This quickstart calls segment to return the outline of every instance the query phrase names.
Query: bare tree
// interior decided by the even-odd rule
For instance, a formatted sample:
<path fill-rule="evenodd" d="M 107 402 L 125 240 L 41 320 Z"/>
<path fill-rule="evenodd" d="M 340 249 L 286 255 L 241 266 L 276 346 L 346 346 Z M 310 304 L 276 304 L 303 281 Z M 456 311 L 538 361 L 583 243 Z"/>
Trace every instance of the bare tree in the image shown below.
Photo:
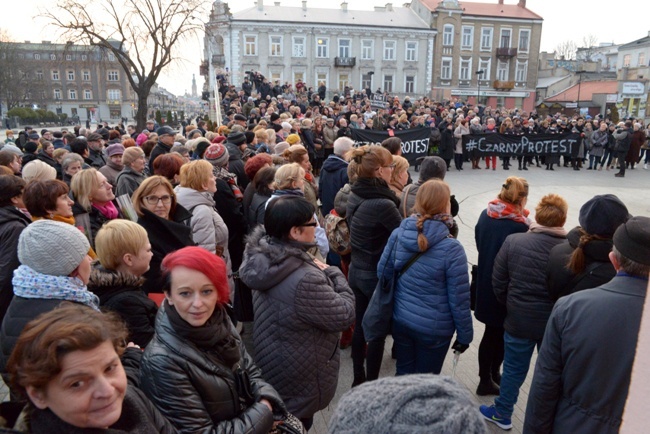
<path fill-rule="evenodd" d="M 139 131 L 145 127 L 148 109 L 147 98 L 152 88 L 163 70 L 178 58 L 179 43 L 187 39 L 204 27 L 201 17 L 207 16 L 207 6 L 210 0 L 59 0 L 54 11 L 45 11 L 44 16 L 63 32 L 63 37 L 67 40 L 99 47 L 113 54 L 123 69 L 137 97 L 136 121 Z"/>
<path fill-rule="evenodd" d="M 555 58 L 559 60 L 573 60 L 575 59 L 577 47 L 575 42 L 571 40 L 566 40 L 557 45 L 555 49 Z"/>
<path fill-rule="evenodd" d="M 589 62 L 593 61 L 593 57 L 596 52 L 596 45 L 598 42 L 597 36 L 593 34 L 590 34 L 583 37 L 582 43 L 582 47 L 578 48 L 577 51 L 579 52 L 577 57 L 578 57 L 582 60 Z"/>

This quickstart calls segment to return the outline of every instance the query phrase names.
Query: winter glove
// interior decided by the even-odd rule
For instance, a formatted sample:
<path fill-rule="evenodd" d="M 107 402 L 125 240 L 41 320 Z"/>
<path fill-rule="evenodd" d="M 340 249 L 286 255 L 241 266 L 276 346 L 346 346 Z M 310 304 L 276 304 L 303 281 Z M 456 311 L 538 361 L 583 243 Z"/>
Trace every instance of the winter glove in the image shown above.
<path fill-rule="evenodd" d="M 453 343 L 452 350 L 459 352 L 461 354 L 465 352 L 469 347 L 469 344 L 465 344 L 461 343 L 457 340 Z"/>

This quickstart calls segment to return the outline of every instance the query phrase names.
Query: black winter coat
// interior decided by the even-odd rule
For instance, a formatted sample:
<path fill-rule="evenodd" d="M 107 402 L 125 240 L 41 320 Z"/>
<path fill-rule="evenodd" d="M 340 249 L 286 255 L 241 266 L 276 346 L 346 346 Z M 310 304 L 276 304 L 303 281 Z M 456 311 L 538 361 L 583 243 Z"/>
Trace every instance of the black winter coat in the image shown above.
<path fill-rule="evenodd" d="M 149 162 L 148 166 L 152 169 L 150 170 L 153 171 L 153 164 L 156 158 L 160 155 L 167 154 L 171 151 L 171 147 L 168 146 L 159 141 L 154 148 L 153 148 L 149 157 Z"/>
<path fill-rule="evenodd" d="M 546 269 L 551 249 L 565 240 L 564 236 L 557 236 L 546 233 L 536 232 L 534 229 L 526 233 L 513 234 L 507 237 L 495 259 L 492 277 L 492 282 L 495 295 L 499 302 L 506 305 L 507 313 L 504 324 L 504 328 L 510 335 L 521 338 L 541 341 L 553 306 L 546 287 Z"/>
<path fill-rule="evenodd" d="M 90 245 L 94 250 L 95 244 L 95 238 L 99 230 L 109 219 L 102 214 L 97 208 L 91 206 L 90 211 L 86 211 L 76 200 L 72 208 L 73 214 L 75 218 L 75 226 L 80 227 L 89 241 Z M 122 214 L 118 212 L 118 219 Z"/>
<path fill-rule="evenodd" d="M 1 323 L 12 299 L 13 295 L 13 289 L 12 280 L 14 271 L 20 264 L 17 254 L 18 239 L 23 229 L 31 222 L 28 217 L 17 208 L 13 206 L 0 207 L 0 323 Z"/>
<path fill-rule="evenodd" d="M 101 267 L 95 267 L 92 271 L 88 285 L 88 290 L 96 294 L 100 300 L 100 308 L 116 312 L 127 325 L 129 332 L 128 340 L 143 348 L 147 346 L 154 333 L 154 327 L 157 310 L 156 304 L 153 300 L 149 299 L 142 289 L 145 279 L 134 276 L 107 270 Z"/>
<path fill-rule="evenodd" d="M 242 159 L 243 153 L 237 145 L 230 143 L 226 142 L 225 145 L 227 149 L 229 154 L 228 171 L 236 175 L 238 184 L 241 190 L 244 192 L 249 182 L 248 176 L 246 174 L 244 168 L 245 165 Z"/>
<path fill-rule="evenodd" d="M 235 271 L 240 267 L 244 249 L 244 238 L 248 231 L 248 225 L 243 211 L 242 202 L 237 200 L 231 188 L 225 180 L 218 178 L 216 179 L 217 190 L 213 196 L 215 203 L 215 208 L 228 228 L 229 241 L 228 239 L 228 251 L 230 255 L 232 266 L 232 270 Z"/>
<path fill-rule="evenodd" d="M 162 283 L 160 267 L 163 259 L 167 254 L 182 248 L 195 245 L 192 238 L 192 228 L 188 225 L 192 215 L 181 205 L 177 204 L 174 215 L 170 216 L 170 220 L 164 219 L 145 209 L 142 209 L 143 216 L 138 218 L 138 222 L 147 232 L 152 249 L 153 256 L 150 263 L 150 268 L 143 276 L 146 280 L 143 286 L 143 290 L 147 293 L 162 293 Z"/>
<path fill-rule="evenodd" d="M 250 376 L 251 391 L 257 402 L 242 411 L 240 402 L 233 371 L 222 365 L 218 357 L 203 350 L 178 335 L 174 329 L 166 312 L 167 304 L 163 303 L 160 307 L 156 321 L 156 334 L 144 353 L 141 364 L 140 379 L 141 388 L 153 403 L 170 422 L 176 426 L 180 433 L 195 434 L 268 434 L 273 422 L 273 413 L 259 400 L 266 399 L 276 408 L 284 410 L 284 404 L 275 390 L 262 379 L 261 371 L 256 367 L 231 323 L 231 331 L 239 341 L 241 357 L 239 364 Z"/>
<path fill-rule="evenodd" d="M 348 163 L 339 156 L 332 154 L 323 162 L 319 178 L 319 186 L 318 193 L 321 204 L 322 215 L 327 215 L 334 207 L 334 199 L 341 188 L 349 182 L 347 173 Z"/>
<path fill-rule="evenodd" d="M 481 213 L 475 228 L 475 239 L 478 252 L 478 268 L 476 282 L 476 300 L 475 315 L 476 319 L 491 327 L 502 327 L 506 314 L 505 305 L 498 302 L 494 293 L 492 283 L 492 273 L 496 256 L 504 241 L 511 234 L 525 232 L 529 229 L 526 224 L 506 219 L 494 219 L 488 216 L 486 210 Z"/>
<path fill-rule="evenodd" d="M 252 199 L 249 209 L 247 213 L 248 224 L 251 231 L 258 225 L 263 225 L 266 207 L 266 203 L 267 203 L 271 196 L 266 196 L 255 192 Z"/>
<path fill-rule="evenodd" d="M 554 247 L 551 251 L 546 273 L 548 290 L 551 300 L 555 301 L 559 298 L 578 291 L 597 287 L 611 280 L 617 273 L 609 259 L 609 254 L 612 250 L 613 243 L 611 239 L 605 240 L 595 239 L 586 244 L 583 249 L 585 257 L 585 271 L 577 276 L 566 268 L 572 254 L 579 244 L 580 238 L 579 226 L 568 232 L 566 241 Z"/>
<path fill-rule="evenodd" d="M 446 128 L 441 132 L 441 139 L 439 147 L 439 156 L 445 160 L 450 160 L 454 158 L 454 152 L 456 140 L 454 137 L 454 131 Z"/>

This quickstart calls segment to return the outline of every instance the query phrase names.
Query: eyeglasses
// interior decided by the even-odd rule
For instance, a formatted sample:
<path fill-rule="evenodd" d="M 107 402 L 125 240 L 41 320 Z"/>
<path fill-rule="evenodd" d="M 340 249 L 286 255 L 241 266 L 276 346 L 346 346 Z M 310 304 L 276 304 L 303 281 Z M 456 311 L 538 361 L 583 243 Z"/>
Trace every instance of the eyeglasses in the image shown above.
<path fill-rule="evenodd" d="M 160 197 L 153 195 L 149 196 L 144 197 L 144 200 L 150 205 L 157 205 L 159 201 L 162 201 L 163 205 L 169 205 L 171 202 L 172 197 L 169 195 L 165 195 Z"/>
<path fill-rule="evenodd" d="M 315 222 L 310 222 L 300 225 L 302 227 L 317 227 L 318 225 L 318 223 L 314 221 Z"/>

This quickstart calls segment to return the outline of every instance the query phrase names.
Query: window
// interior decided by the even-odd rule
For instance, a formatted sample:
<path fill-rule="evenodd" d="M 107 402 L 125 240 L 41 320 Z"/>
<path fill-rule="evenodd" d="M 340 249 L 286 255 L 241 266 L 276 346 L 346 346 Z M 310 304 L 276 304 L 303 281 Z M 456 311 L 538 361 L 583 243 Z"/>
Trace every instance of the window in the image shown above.
<path fill-rule="evenodd" d="M 305 75 L 304 71 L 294 71 L 293 78 L 293 82 L 294 84 L 298 82 L 298 80 L 300 80 L 304 82 L 305 76 Z"/>
<path fill-rule="evenodd" d="M 44 75 L 42 70 L 37 70 L 35 73 L 35 77 L 37 81 L 43 81 Z"/>
<path fill-rule="evenodd" d="M 24 57 L 25 57 L 23 53 L 19 53 L 18 56 L 19 59 L 24 59 Z"/>
<path fill-rule="evenodd" d="M 108 59 L 110 62 L 114 62 L 115 61 L 115 57 L 113 53 L 111 52 L 109 52 L 108 55 Z"/>
<path fill-rule="evenodd" d="M 491 58 L 487 58 L 489 59 L 480 59 L 479 62 L 479 70 L 485 71 L 483 73 L 477 77 L 481 80 L 489 80 L 491 75 Z"/>
<path fill-rule="evenodd" d="M 282 81 L 282 73 L 279 71 L 271 71 L 269 75 L 270 77 L 270 82 L 275 83 L 275 81 Z"/>
<path fill-rule="evenodd" d="M 322 38 L 318 37 L 316 43 L 316 57 L 319 58 L 328 58 L 329 56 L 328 50 L 329 40 L 328 38 Z"/>
<path fill-rule="evenodd" d="M 325 72 L 317 72 L 316 76 L 318 85 L 324 84 L 327 88 L 328 85 L 328 74 Z"/>
<path fill-rule="evenodd" d="M 383 60 L 395 60 L 395 55 L 396 41 L 392 40 L 387 40 L 389 41 L 384 41 L 384 51 Z"/>
<path fill-rule="evenodd" d="M 85 89 L 84 92 L 84 100 L 91 100 L 92 98 L 92 91 L 88 89 Z"/>
<path fill-rule="evenodd" d="M 405 79 L 405 93 L 415 93 L 415 77 L 413 76 L 406 76 Z"/>
<path fill-rule="evenodd" d="M 60 80 L 59 71 L 57 70 L 52 70 L 51 73 L 52 80 L 56 81 Z"/>
<path fill-rule="evenodd" d="M 339 79 L 338 83 L 339 89 L 342 93 L 344 91 L 346 86 L 349 86 L 349 74 L 345 73 L 346 74 L 339 74 Z"/>
<path fill-rule="evenodd" d="M 82 73 L 82 77 L 83 81 L 90 81 L 90 71 L 88 70 L 83 70 Z"/>
<path fill-rule="evenodd" d="M 108 71 L 107 72 L 107 77 L 108 81 L 119 81 L 119 72 L 116 70 L 110 70 Z"/>
<path fill-rule="evenodd" d="M 508 79 L 508 62 L 498 61 L 497 68 L 497 80 L 502 81 L 507 81 Z"/>
<path fill-rule="evenodd" d="M 66 57 L 66 61 L 70 61 L 72 60 L 72 56 L 69 54 L 68 54 L 64 57 Z"/>
<path fill-rule="evenodd" d="M 296 36 L 294 37 L 293 38 L 293 43 L 292 56 L 295 57 L 305 57 L 306 50 L 305 47 L 305 43 L 306 41 L 304 36 Z"/>
<path fill-rule="evenodd" d="M 515 75 L 515 80 L 518 82 L 526 82 L 527 80 L 527 62 L 517 62 L 516 66 Z"/>
<path fill-rule="evenodd" d="M 121 91 L 118 89 L 109 89 L 108 88 L 107 93 L 108 100 L 114 101 L 118 101 L 121 100 Z"/>
<path fill-rule="evenodd" d="M 393 91 L 393 75 L 384 75 L 383 87 L 383 91 L 385 92 L 389 92 L 389 93 Z"/>
<path fill-rule="evenodd" d="M 461 59 L 460 64 L 459 75 L 459 79 L 462 80 L 470 80 L 471 78 L 472 61 L 471 58 L 469 59 Z"/>
<path fill-rule="evenodd" d="M 405 60 L 408 61 L 417 61 L 418 42 L 416 41 L 406 41 L 406 53 Z"/>
<path fill-rule="evenodd" d="M 642 52 L 638 54 L 638 65 L 639 67 L 644 66 L 646 66 L 645 52 Z"/>
<path fill-rule="evenodd" d="M 452 58 L 447 57 L 443 57 L 442 59 L 441 70 L 441 79 L 447 79 L 447 80 L 451 79 L 452 75 Z"/>
<path fill-rule="evenodd" d="M 473 46 L 473 39 L 474 27 L 470 26 L 463 26 L 462 29 L 462 34 L 461 49 L 472 50 Z"/>
<path fill-rule="evenodd" d="M 454 33 L 454 26 L 450 24 L 446 24 L 443 28 L 443 46 L 451 46 L 453 45 Z"/>
<path fill-rule="evenodd" d="M 338 41 L 339 47 L 339 57 L 347 58 L 351 57 L 351 40 L 349 39 L 341 39 Z"/>
<path fill-rule="evenodd" d="M 500 47 L 504 48 L 508 48 L 510 47 L 511 33 L 512 33 L 511 29 L 501 29 Z"/>
<path fill-rule="evenodd" d="M 82 61 L 86 61 L 87 59 L 87 55 L 83 54 L 85 55 L 81 55 L 81 59 Z"/>
<path fill-rule="evenodd" d="M 519 32 L 519 40 L 518 51 L 522 53 L 528 53 L 529 49 L 530 35 L 530 30 L 526 29 L 521 29 Z"/>
<path fill-rule="evenodd" d="M 244 51 L 244 55 L 249 56 L 255 56 L 257 53 L 257 36 L 253 35 L 245 35 L 244 37 L 245 47 Z"/>
<path fill-rule="evenodd" d="M 73 70 L 68 70 L 67 73 L 67 80 L 70 81 L 74 81 L 75 79 L 75 71 Z"/>
<path fill-rule="evenodd" d="M 282 56 L 282 36 L 270 36 L 270 56 Z"/>
<path fill-rule="evenodd" d="M 35 60 L 39 60 L 41 59 L 41 55 L 37 53 L 38 54 L 34 54 L 34 58 Z"/>
<path fill-rule="evenodd" d="M 493 28 L 482 28 L 481 31 L 481 45 L 480 47 L 481 51 L 491 51 L 492 47 L 493 32 Z"/>
<path fill-rule="evenodd" d="M 54 99 L 57 100 L 61 99 L 61 90 L 59 89 L 54 89 L 53 93 L 54 95 Z"/>
<path fill-rule="evenodd" d="M 623 58 L 623 67 L 628 67 L 630 66 L 630 62 L 631 58 L 630 54 L 625 54 Z"/>
<path fill-rule="evenodd" d="M 372 89 L 372 75 L 367 73 L 363 74 L 362 73 L 361 84 L 361 88 L 364 89 L 368 88 Z"/>
<path fill-rule="evenodd" d="M 372 40 L 362 40 L 361 42 L 362 46 L 362 50 L 361 57 L 364 60 L 370 60 L 374 58 L 374 41 Z"/>
<path fill-rule="evenodd" d="M 77 91 L 74 89 L 69 89 L 68 92 L 68 98 L 71 100 L 76 100 L 77 98 Z"/>
<path fill-rule="evenodd" d="M 54 54 L 50 54 L 50 60 L 56 60 L 56 55 Z"/>

